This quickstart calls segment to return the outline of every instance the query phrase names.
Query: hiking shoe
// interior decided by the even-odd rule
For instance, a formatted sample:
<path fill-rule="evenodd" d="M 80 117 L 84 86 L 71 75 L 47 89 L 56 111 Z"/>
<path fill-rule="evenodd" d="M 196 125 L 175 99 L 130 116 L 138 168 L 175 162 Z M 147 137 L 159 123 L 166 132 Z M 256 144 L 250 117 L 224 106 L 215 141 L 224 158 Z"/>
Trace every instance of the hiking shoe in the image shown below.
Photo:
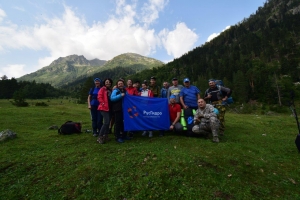
<path fill-rule="evenodd" d="M 147 132 L 148 131 L 144 131 L 142 134 L 142 136 L 146 136 Z"/>
<path fill-rule="evenodd" d="M 119 143 L 124 143 L 125 142 L 122 138 L 118 138 L 117 141 Z"/>
<path fill-rule="evenodd" d="M 93 134 L 94 137 L 98 137 L 98 134 L 94 133 L 96 134 Z"/>
<path fill-rule="evenodd" d="M 153 135 L 152 131 L 149 131 L 149 136 L 150 138 L 154 136 Z"/>
<path fill-rule="evenodd" d="M 100 144 L 104 144 L 105 142 L 104 138 L 102 137 L 104 136 L 100 136 L 97 140 Z"/>
<path fill-rule="evenodd" d="M 218 143 L 219 143 L 219 138 L 216 136 L 213 137 L 213 142 Z"/>

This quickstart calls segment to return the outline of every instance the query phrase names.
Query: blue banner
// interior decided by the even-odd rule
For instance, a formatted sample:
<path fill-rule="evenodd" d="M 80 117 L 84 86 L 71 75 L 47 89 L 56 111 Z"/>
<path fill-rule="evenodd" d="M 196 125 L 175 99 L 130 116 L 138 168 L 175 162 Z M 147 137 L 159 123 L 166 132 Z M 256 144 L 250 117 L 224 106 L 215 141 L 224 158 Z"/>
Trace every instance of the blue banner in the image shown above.
<path fill-rule="evenodd" d="M 123 104 L 124 126 L 124 131 L 133 131 L 156 130 L 168 130 L 170 126 L 170 120 L 168 106 L 168 102 L 167 98 L 159 98 L 143 97 L 137 96 L 125 95 L 123 99 Z"/>

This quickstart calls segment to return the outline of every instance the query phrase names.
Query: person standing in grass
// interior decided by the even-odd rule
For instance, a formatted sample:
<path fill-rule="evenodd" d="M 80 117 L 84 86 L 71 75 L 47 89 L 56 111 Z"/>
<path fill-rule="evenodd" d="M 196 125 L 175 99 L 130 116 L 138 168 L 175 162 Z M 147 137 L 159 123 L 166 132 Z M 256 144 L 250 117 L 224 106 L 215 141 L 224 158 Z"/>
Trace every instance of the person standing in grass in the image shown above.
<path fill-rule="evenodd" d="M 163 84 L 163 86 L 160 92 L 160 96 L 163 98 L 167 98 L 168 93 L 169 83 L 165 81 Z"/>
<path fill-rule="evenodd" d="M 136 87 L 136 88 L 138 92 L 139 93 L 140 93 L 142 88 L 141 89 L 140 82 L 141 81 L 137 80 L 135 81 L 133 86 Z"/>
<path fill-rule="evenodd" d="M 160 88 L 156 83 L 156 77 L 152 76 L 150 79 L 150 83 L 149 88 L 152 92 L 154 97 L 160 97 Z"/>
<path fill-rule="evenodd" d="M 142 82 L 142 87 L 141 89 L 140 96 L 145 97 L 153 97 L 153 94 L 151 90 L 149 88 L 148 90 L 147 83 L 148 82 L 144 82 L 143 84 Z M 149 137 L 153 137 L 153 132 L 151 131 L 143 131 L 142 136 L 146 136 L 147 134 L 148 133 L 149 133 Z"/>
<path fill-rule="evenodd" d="M 196 133 L 204 133 L 211 132 L 213 137 L 213 142 L 219 143 L 218 133 L 219 135 L 219 128 L 220 124 L 218 118 L 217 119 L 216 109 L 211 105 L 206 103 L 204 99 L 198 99 L 197 104 L 198 102 L 198 108 L 194 116 L 194 125 L 192 129 L 193 132 Z"/>
<path fill-rule="evenodd" d="M 87 101 L 88 101 L 88 109 L 90 109 L 91 118 L 92 120 L 92 124 L 93 136 L 97 137 L 98 136 L 102 126 L 103 122 L 103 118 L 100 111 L 98 110 L 99 102 L 97 99 L 98 93 L 102 85 L 101 83 L 101 79 L 97 78 L 95 78 L 94 81 L 95 86 L 94 87 L 90 89 Z"/>
<path fill-rule="evenodd" d="M 98 140 L 97 140 L 100 144 L 104 144 L 108 140 L 109 126 L 111 118 L 111 99 L 110 101 L 112 83 L 113 83 L 112 79 L 108 78 L 107 78 L 105 79 L 104 80 L 104 86 L 102 87 L 101 88 L 98 93 L 98 98 L 99 104 L 98 109 L 101 113 L 102 116 L 104 120 L 103 124 L 100 131 Z"/>
<path fill-rule="evenodd" d="M 180 94 L 180 102 L 181 102 L 184 114 L 184 116 L 187 126 L 187 135 L 188 137 L 193 135 L 192 129 L 193 125 L 192 120 L 193 122 L 193 109 L 198 109 L 197 100 L 200 99 L 200 91 L 196 86 L 192 85 L 191 84 L 189 78 L 186 78 L 183 80 L 184 86 L 185 87 L 181 89 Z"/>
<path fill-rule="evenodd" d="M 115 123 L 114 132 L 115 133 L 116 141 L 120 143 L 124 143 L 126 141 L 123 139 L 127 139 L 127 138 L 124 132 L 123 112 L 122 99 L 126 94 L 127 93 L 125 89 L 124 88 L 124 81 L 122 80 L 118 80 L 117 82 L 117 86 L 113 91 L 111 97 L 111 101 L 113 102 L 112 106 L 113 114 L 115 119 Z"/>
<path fill-rule="evenodd" d="M 169 86 L 167 96 L 169 103 L 170 101 L 170 97 L 171 95 L 175 95 L 176 99 L 175 98 L 176 103 L 180 105 L 181 106 L 182 106 L 180 102 L 180 92 L 183 87 L 182 85 L 178 85 L 178 79 L 174 77 L 172 80 L 172 84 L 173 84 L 170 88 Z"/>
<path fill-rule="evenodd" d="M 138 91 L 136 87 L 133 87 L 133 81 L 130 79 L 128 79 L 127 82 L 127 87 L 125 88 L 128 94 L 131 95 L 138 96 Z"/>
<path fill-rule="evenodd" d="M 204 100 L 208 101 L 208 102 L 218 109 L 219 113 L 218 118 L 220 121 L 220 135 L 224 135 L 225 127 L 225 115 L 226 109 L 225 105 L 222 104 L 222 102 L 227 100 L 228 96 L 229 98 L 232 92 L 231 89 L 222 86 L 218 86 L 218 88 L 214 79 L 210 79 L 209 82 L 209 87 L 206 91 L 204 95 Z"/>

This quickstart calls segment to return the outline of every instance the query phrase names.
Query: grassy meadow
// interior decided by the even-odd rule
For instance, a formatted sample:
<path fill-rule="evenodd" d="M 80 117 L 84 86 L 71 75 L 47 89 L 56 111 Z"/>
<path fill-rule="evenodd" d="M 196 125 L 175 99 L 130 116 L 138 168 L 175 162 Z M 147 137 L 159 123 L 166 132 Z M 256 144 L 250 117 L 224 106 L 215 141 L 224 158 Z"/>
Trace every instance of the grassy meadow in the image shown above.
<path fill-rule="evenodd" d="M 50 105 L 46 107 L 34 106 L 36 100 L 27 100 L 31 107 L 15 107 L 7 100 L 0 100 L 0 131 L 9 129 L 17 133 L 17 138 L 0 143 L 0 199 L 171 199 L 300 199 L 300 156 L 294 142 L 298 130 L 294 118 L 289 114 L 273 115 L 273 116 L 250 114 L 246 115 L 242 114 L 226 113 L 226 131 L 224 136 L 220 137 L 220 144 L 212 143 L 210 139 L 201 138 L 190 138 L 172 133 L 166 133 L 166 137 L 158 137 L 158 132 L 154 132 L 154 138 L 142 137 L 140 133 L 135 135 L 134 139 L 123 144 L 118 144 L 113 140 L 103 145 L 96 142 L 96 138 L 90 133 L 84 133 L 85 129 L 91 129 L 91 121 L 87 105 L 74 104 L 71 100 L 61 99 L 59 100 L 41 100 Z M 82 122 L 83 133 L 71 135 L 58 135 L 56 130 L 48 130 L 48 126 L 55 125 L 59 126 L 69 120 Z"/>

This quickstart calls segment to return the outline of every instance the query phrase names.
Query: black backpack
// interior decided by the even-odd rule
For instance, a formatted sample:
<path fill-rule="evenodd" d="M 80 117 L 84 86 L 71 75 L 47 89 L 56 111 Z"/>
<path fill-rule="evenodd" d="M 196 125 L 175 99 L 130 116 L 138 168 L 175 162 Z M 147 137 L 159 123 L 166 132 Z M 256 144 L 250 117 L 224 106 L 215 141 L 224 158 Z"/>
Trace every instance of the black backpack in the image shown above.
<path fill-rule="evenodd" d="M 77 122 L 68 121 L 66 122 L 62 125 L 61 126 L 58 130 L 58 134 L 62 134 L 64 135 L 76 133 L 81 133 L 81 123 Z"/>

